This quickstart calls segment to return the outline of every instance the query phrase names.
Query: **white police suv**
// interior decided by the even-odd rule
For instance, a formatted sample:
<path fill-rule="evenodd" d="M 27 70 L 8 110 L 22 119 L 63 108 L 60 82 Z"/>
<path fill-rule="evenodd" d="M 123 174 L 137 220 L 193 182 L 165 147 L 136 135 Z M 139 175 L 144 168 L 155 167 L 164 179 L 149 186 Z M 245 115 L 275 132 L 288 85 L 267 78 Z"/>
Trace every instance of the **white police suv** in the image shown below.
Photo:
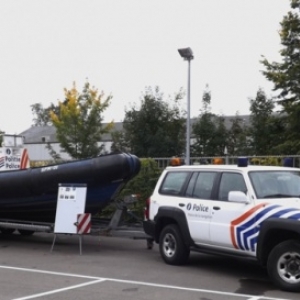
<path fill-rule="evenodd" d="M 214 254 L 227 254 L 242 257 L 252 257 L 258 260 L 261 265 L 266 266 L 270 277 L 277 286 L 284 290 L 291 291 L 300 291 L 300 169 L 288 167 L 254 166 L 247 165 L 247 158 L 240 160 L 238 165 L 199 165 L 168 167 L 164 170 L 158 181 L 154 191 L 147 203 L 145 211 L 144 231 L 159 244 L 160 254 L 167 264 L 182 264 L 187 261 L 191 250 Z"/>

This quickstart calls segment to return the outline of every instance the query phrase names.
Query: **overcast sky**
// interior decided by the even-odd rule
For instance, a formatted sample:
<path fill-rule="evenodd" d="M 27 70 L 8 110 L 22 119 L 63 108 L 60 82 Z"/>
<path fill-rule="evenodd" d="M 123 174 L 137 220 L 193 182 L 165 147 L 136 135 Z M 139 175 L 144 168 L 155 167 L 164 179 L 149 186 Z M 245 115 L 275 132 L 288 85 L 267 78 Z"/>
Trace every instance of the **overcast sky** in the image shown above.
<path fill-rule="evenodd" d="M 133 103 L 139 104 L 141 96 L 147 86 L 159 86 L 166 96 L 172 95 L 182 87 L 186 90 L 188 64 L 179 55 L 177 48 L 191 47 L 195 57 L 191 64 L 191 117 L 198 116 L 205 84 L 209 84 L 212 95 L 212 109 L 214 113 L 228 115 L 249 113 L 249 97 L 254 97 L 259 87 L 263 87 L 267 95 L 272 95 L 272 84 L 265 79 L 261 72 L 263 66 L 259 63 L 262 54 L 271 60 L 280 60 L 279 51 L 281 47 L 278 32 L 282 18 L 290 8 L 290 0 L 104 0 L 0 0 L 0 74 L 1 90 L 0 129 L 9 134 L 17 134 L 29 128 L 32 124 L 32 115 L 30 105 L 41 102 L 45 107 L 64 99 L 63 88 L 70 88 L 75 80 L 80 91 L 87 79 L 94 86 L 107 95 L 113 95 L 112 103 L 105 113 L 105 121 L 123 121 L 125 108 L 129 109 Z M 182 102 L 182 106 L 186 108 L 186 97 Z"/>

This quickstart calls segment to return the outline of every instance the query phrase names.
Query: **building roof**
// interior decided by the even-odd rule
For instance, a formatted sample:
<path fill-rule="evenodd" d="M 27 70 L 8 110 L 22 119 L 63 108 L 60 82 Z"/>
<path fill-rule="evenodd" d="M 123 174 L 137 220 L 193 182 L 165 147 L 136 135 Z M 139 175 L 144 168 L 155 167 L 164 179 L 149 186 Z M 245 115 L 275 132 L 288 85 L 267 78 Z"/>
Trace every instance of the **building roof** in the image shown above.
<path fill-rule="evenodd" d="M 24 136 L 24 143 L 27 144 L 45 143 L 46 142 L 53 143 L 57 143 L 58 142 L 56 136 L 56 130 L 54 126 L 33 126 L 20 133 L 20 135 Z M 123 129 L 123 123 L 121 122 L 115 122 L 114 125 L 114 129 L 111 131 L 122 131 Z M 102 137 L 101 141 L 103 142 L 112 140 L 111 135 L 110 133 L 106 134 L 103 134 Z M 103 123 L 104 126 L 108 123 Z"/>
<path fill-rule="evenodd" d="M 48 142 L 53 143 L 57 142 L 56 137 L 56 131 L 54 126 L 33 126 L 20 133 L 20 135 L 24 136 L 24 143 L 27 144 L 39 143 Z"/>

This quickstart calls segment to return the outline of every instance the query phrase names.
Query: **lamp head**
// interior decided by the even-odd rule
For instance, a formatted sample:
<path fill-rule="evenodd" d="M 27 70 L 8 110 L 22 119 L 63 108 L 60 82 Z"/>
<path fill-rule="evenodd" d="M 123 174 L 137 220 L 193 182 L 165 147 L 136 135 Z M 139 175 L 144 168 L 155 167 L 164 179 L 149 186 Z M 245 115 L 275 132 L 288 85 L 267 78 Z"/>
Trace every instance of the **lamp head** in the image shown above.
<path fill-rule="evenodd" d="M 184 48 L 178 49 L 178 51 L 181 56 L 182 57 L 186 60 L 190 60 L 194 59 L 194 56 L 191 48 L 189 46 L 188 48 Z"/>

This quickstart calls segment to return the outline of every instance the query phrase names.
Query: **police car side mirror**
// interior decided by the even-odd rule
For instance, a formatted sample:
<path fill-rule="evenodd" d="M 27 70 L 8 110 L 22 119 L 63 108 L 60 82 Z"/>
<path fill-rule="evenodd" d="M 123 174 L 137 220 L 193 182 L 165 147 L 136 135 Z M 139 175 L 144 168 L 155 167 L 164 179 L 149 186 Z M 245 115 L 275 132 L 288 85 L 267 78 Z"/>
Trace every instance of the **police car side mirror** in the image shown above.
<path fill-rule="evenodd" d="M 228 197 L 228 201 L 232 202 L 245 203 L 249 203 L 249 200 L 245 193 L 244 193 L 240 191 L 230 191 Z"/>

